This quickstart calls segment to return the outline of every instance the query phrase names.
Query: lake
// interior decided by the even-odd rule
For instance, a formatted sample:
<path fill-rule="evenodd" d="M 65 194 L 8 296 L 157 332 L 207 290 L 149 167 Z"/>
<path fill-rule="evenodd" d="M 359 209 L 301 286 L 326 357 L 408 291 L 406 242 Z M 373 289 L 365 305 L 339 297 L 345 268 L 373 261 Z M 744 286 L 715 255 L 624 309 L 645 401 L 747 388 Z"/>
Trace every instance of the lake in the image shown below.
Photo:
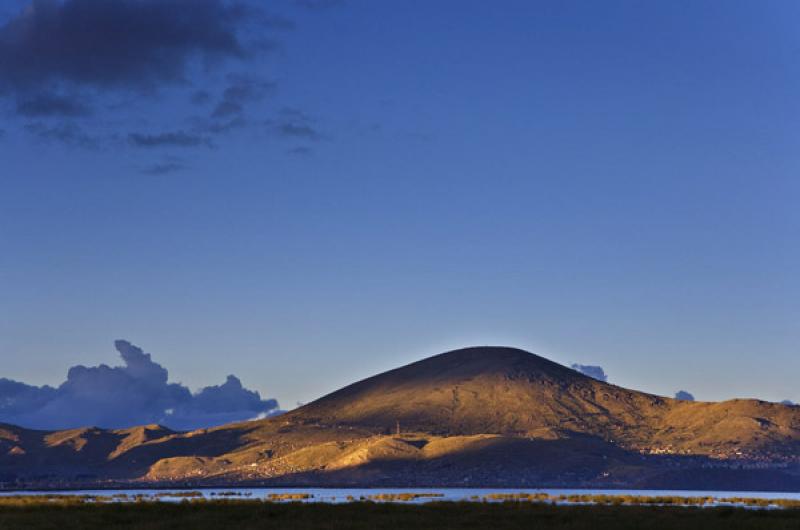
<path fill-rule="evenodd" d="M 619 496 L 674 498 L 713 498 L 710 502 L 703 503 L 708 506 L 745 504 L 731 499 L 790 500 L 800 502 L 800 492 L 718 491 L 660 490 L 553 489 L 447 488 L 210 488 L 206 489 L 146 489 L 35 491 L 0 492 L 1 497 L 39 495 L 46 496 L 61 495 L 97 497 L 116 502 L 131 502 L 139 499 L 166 502 L 179 502 L 185 499 L 241 499 L 309 502 L 314 503 L 341 503 L 361 500 L 390 501 L 400 501 L 419 504 L 434 501 L 497 501 L 518 499 L 527 500 L 543 500 L 547 496 L 554 502 L 566 504 L 576 503 L 575 496 Z"/>

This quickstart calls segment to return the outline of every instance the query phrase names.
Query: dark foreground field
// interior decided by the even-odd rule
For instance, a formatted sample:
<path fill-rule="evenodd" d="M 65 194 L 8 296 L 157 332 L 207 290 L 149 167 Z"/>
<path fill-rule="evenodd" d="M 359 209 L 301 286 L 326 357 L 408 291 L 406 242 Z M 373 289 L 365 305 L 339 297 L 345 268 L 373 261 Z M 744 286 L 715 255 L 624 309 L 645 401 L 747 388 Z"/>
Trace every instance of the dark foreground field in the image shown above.
<path fill-rule="evenodd" d="M 338 505 L 318 504 L 282 504 L 240 501 L 224 502 L 97 504 L 34 504 L 14 506 L 0 506 L 0 529 L 53 530 L 174 529 L 210 530 L 231 529 L 243 530 L 252 529 L 414 529 L 456 530 L 486 528 L 493 530 L 514 529 L 688 529 L 800 529 L 800 510 L 749 510 L 738 508 L 656 507 L 624 506 L 556 506 L 523 502 L 491 503 L 434 503 L 423 505 L 352 503 Z"/>

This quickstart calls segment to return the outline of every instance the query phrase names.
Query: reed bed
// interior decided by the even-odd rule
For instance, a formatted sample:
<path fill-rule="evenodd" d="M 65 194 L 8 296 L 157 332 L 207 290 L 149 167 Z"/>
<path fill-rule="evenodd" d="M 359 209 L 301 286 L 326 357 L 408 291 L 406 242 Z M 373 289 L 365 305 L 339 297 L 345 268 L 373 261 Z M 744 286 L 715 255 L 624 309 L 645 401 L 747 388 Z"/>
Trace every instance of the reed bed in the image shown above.
<path fill-rule="evenodd" d="M 695 530 L 779 530 L 800 528 L 800 510 L 793 508 L 781 510 L 756 510 L 733 507 L 677 507 L 673 505 L 576 504 L 565 505 L 517 500 L 500 502 L 434 502 L 419 504 L 408 504 L 385 502 L 357 502 L 337 504 L 311 503 L 279 503 L 238 499 L 199 500 L 191 499 L 168 503 L 154 502 L 110 503 L 77 502 L 73 499 L 45 499 L 37 498 L 0 503 L 0 530 L 164 530 L 185 528 L 195 530 L 255 530 L 260 529 L 307 530 L 428 529 L 447 530 L 482 529 L 503 530 L 535 528 L 539 530 L 668 529 Z"/>

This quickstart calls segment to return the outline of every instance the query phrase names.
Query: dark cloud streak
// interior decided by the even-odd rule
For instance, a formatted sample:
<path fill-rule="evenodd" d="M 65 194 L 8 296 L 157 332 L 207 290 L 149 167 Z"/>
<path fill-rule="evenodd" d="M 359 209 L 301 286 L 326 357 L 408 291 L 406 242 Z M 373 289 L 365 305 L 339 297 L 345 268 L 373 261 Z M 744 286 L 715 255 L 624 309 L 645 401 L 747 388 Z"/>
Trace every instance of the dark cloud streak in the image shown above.
<path fill-rule="evenodd" d="M 196 90 L 192 95 L 190 99 L 191 103 L 195 105 L 202 105 L 210 101 L 211 97 L 210 93 L 205 90 Z"/>
<path fill-rule="evenodd" d="M 323 140 L 325 136 L 317 130 L 312 119 L 304 112 L 294 108 L 282 108 L 279 113 L 277 121 L 269 120 L 265 124 L 271 128 L 274 133 L 283 138 L 316 142 Z"/>
<path fill-rule="evenodd" d="M 268 11 L 261 2 L 245 0 L 28 0 L 24 9 L 11 15 L 0 27 L 0 98 L 4 98 L 20 120 L 14 125 L 40 141 L 85 149 L 128 148 L 162 157 L 161 149 L 176 150 L 218 148 L 223 136 L 250 127 L 297 146 L 285 153 L 304 156 L 312 152 L 308 144 L 328 139 L 307 114 L 285 107 L 272 120 L 264 120 L 265 105 L 257 105 L 275 93 L 278 84 L 258 69 L 257 57 L 282 45 L 272 37 L 296 27 L 294 21 Z M 162 175 L 184 170 L 182 162 L 156 160 L 135 165 L 143 175 Z M 318 10 L 341 4 L 338 0 L 298 0 L 296 6 Z M 176 95 L 180 104 L 158 109 Z"/>
<path fill-rule="evenodd" d="M 327 9 L 336 7 L 344 5 L 345 1 L 343 0 L 294 0 L 294 4 L 299 7 L 311 10 L 316 10 Z"/>
<path fill-rule="evenodd" d="M 145 148 L 168 147 L 178 147 L 183 148 L 201 146 L 212 147 L 213 145 L 209 138 L 199 135 L 180 130 L 155 134 L 135 133 L 129 133 L 128 138 L 129 143 L 135 146 Z"/>
<path fill-rule="evenodd" d="M 282 123 L 277 126 L 277 130 L 282 136 L 286 137 L 301 138 L 316 141 L 320 140 L 322 137 L 320 133 L 310 126 L 305 124 L 287 123 Z"/>
<path fill-rule="evenodd" d="M 146 167 L 141 170 L 144 175 L 159 176 L 179 172 L 187 169 L 187 166 L 183 163 L 171 161 L 156 163 Z"/>
<path fill-rule="evenodd" d="M 289 149 L 286 151 L 288 155 L 289 154 L 302 157 L 306 157 L 312 155 L 314 151 L 310 148 L 305 146 L 298 146 Z"/>
<path fill-rule="evenodd" d="M 86 116 L 90 114 L 90 109 L 78 99 L 56 94 L 45 93 L 41 93 L 36 96 L 17 100 L 16 109 L 17 113 L 23 116 L 30 117 L 60 116 L 65 117 L 73 117 Z"/>
<path fill-rule="evenodd" d="M 256 102 L 263 99 L 274 90 L 276 86 L 274 82 L 260 80 L 252 77 L 239 75 L 228 75 L 228 85 L 223 92 L 221 100 L 212 113 L 211 118 L 222 118 L 232 116 L 242 116 L 246 103 Z"/>
<path fill-rule="evenodd" d="M 241 104 L 235 102 L 223 100 L 217 105 L 215 109 L 212 113 L 212 118 L 222 118 L 227 117 L 233 115 L 238 115 L 243 112 L 243 108 Z"/>
<path fill-rule="evenodd" d="M 79 126 L 71 122 L 64 122 L 53 125 L 48 125 L 41 122 L 33 122 L 25 125 L 26 131 L 31 134 L 44 141 L 61 143 L 69 146 L 78 147 L 89 149 L 96 149 L 100 147 L 101 141 L 99 138 L 92 136 L 86 132 Z"/>
<path fill-rule="evenodd" d="M 0 29 L 0 79 L 7 89 L 23 90 L 61 83 L 100 88 L 152 88 L 161 83 L 184 82 L 189 61 L 196 58 L 209 61 L 229 57 L 244 57 L 245 51 L 238 30 L 240 24 L 249 11 L 241 8 L 241 4 L 212 0 L 195 0 L 188 2 L 157 0 L 68 0 L 61 2 L 54 0 L 37 0 Z"/>

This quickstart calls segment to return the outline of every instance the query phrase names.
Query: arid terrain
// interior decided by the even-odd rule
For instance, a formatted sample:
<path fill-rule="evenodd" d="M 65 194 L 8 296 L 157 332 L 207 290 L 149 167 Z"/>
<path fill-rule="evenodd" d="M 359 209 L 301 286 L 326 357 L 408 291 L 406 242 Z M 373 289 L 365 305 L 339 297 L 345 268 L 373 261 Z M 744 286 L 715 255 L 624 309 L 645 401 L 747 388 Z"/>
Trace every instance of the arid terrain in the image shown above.
<path fill-rule="evenodd" d="M 9 425 L 0 425 L 0 480 L 4 488 L 115 486 L 141 484 L 154 486 L 243 484 L 257 485 L 534 486 L 790 490 L 800 488 L 800 407 L 753 400 L 735 400 L 716 403 L 680 401 L 610 385 L 522 350 L 497 347 L 477 347 L 448 352 L 360 381 L 279 417 L 188 432 L 175 432 L 155 424 L 121 430 L 87 428 L 55 432 L 35 431 Z"/>

